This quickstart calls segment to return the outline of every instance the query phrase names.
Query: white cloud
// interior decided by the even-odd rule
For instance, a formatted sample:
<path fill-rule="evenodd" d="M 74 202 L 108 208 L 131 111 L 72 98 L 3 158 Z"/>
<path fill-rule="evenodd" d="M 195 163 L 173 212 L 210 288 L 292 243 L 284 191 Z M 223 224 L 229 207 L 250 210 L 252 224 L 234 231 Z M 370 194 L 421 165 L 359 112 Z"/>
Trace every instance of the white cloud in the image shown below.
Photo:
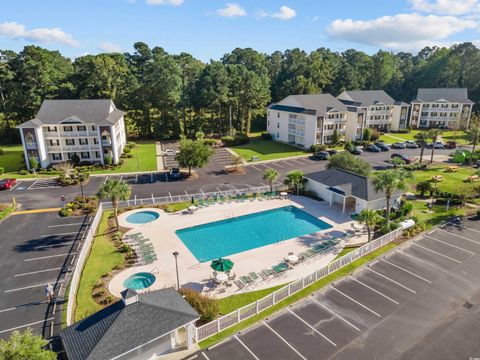
<path fill-rule="evenodd" d="M 110 42 L 101 42 L 99 45 L 99 49 L 104 52 L 109 53 L 119 53 L 122 51 L 120 46 L 117 44 Z"/>
<path fill-rule="evenodd" d="M 179 6 L 183 4 L 184 0 L 146 0 L 147 4 L 150 5 L 164 5 Z"/>
<path fill-rule="evenodd" d="M 0 23 L 0 37 L 4 37 L 12 39 L 23 39 L 29 41 L 43 43 L 59 43 L 74 47 L 79 45 L 78 43 L 73 37 L 59 28 L 38 28 L 30 30 L 27 30 L 25 26 L 14 22 L 6 22 L 4 23 Z"/>
<path fill-rule="evenodd" d="M 385 16 L 370 20 L 354 20 L 350 19 L 342 20 L 338 19 L 332 22 L 327 30 L 328 34 L 335 39 L 372 46 L 389 48 L 393 50 L 412 51 L 420 49 L 425 46 L 430 45 L 441 45 L 450 35 L 477 27 L 477 23 L 474 21 L 462 19 L 452 16 L 421 15 L 416 13 L 411 14 L 399 14 L 392 16 Z"/>
<path fill-rule="evenodd" d="M 275 13 L 272 14 L 271 17 L 283 20 L 289 20 L 296 16 L 296 11 L 293 9 L 287 6 L 281 6 L 279 11 Z"/>
<path fill-rule="evenodd" d="M 229 3 L 227 4 L 226 4 L 225 8 L 219 9 L 217 10 L 217 14 L 223 17 L 231 17 L 246 16 L 247 14 L 245 10 L 239 5 L 235 3 Z"/>
<path fill-rule="evenodd" d="M 480 11 L 480 4 L 479 0 L 410 0 L 413 9 L 417 11 L 430 13 L 450 15 L 460 15 L 467 14 Z"/>

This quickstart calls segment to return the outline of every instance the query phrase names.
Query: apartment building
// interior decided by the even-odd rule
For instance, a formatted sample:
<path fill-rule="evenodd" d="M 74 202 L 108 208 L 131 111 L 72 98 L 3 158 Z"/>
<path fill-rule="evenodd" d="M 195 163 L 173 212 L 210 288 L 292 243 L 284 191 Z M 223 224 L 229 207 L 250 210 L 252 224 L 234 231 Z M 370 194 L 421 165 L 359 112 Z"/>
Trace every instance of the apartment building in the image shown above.
<path fill-rule="evenodd" d="M 124 121 L 124 112 L 116 108 L 112 100 L 44 100 L 35 118 L 25 122 L 17 127 L 20 131 L 27 166 L 30 170 L 29 158 L 35 157 L 42 169 L 52 164 L 71 160 L 75 153 L 82 161 L 96 163 L 104 163 L 107 156 L 111 158 L 113 164 L 118 163 L 126 142 L 126 137 Z"/>
<path fill-rule="evenodd" d="M 461 128 L 466 128 L 469 126 L 472 109 L 474 102 L 468 99 L 467 88 L 419 88 L 416 99 L 411 102 L 412 106 L 410 121 L 412 127 L 421 128 L 448 128 L 452 129 Z"/>
<path fill-rule="evenodd" d="M 351 91 L 345 91 L 336 97 L 345 104 L 350 107 L 359 109 L 363 111 L 365 115 L 365 119 L 364 126 L 381 131 L 385 131 L 406 129 L 408 125 L 408 112 L 410 105 L 406 103 L 395 100 L 383 90 L 355 90 Z"/>
<path fill-rule="evenodd" d="M 272 135 L 275 140 L 293 144 L 307 148 L 314 144 L 327 144 L 331 142 L 335 129 L 342 139 L 346 137 L 348 112 L 347 106 L 330 94 L 313 94 L 311 95 L 291 95 L 277 103 L 269 105 L 267 109 L 267 131 Z"/>

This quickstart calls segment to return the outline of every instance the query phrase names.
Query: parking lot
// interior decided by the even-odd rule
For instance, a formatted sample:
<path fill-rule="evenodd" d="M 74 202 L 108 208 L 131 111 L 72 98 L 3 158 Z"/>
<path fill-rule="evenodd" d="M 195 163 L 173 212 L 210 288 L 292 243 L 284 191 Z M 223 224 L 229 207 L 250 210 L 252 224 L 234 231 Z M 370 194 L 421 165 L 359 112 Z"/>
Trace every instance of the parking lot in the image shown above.
<path fill-rule="evenodd" d="M 478 280 L 480 273 L 480 225 L 478 220 L 466 220 L 464 229 L 453 227 L 438 229 L 416 240 L 405 244 L 366 267 L 316 293 L 247 330 L 237 334 L 218 345 L 189 357 L 214 360 L 219 359 L 422 359 L 467 359 L 480 357 L 480 344 L 477 339 L 480 328 L 480 287 Z"/>
<path fill-rule="evenodd" d="M 77 217 L 61 218 L 54 212 L 11 216 L 0 224 L 1 239 L 0 244 L 0 272 L 2 276 L 0 282 L 0 338 L 7 338 L 13 330 L 24 330 L 28 327 L 32 328 L 34 332 L 50 339 L 52 322 L 53 322 L 53 334 L 58 334 L 61 322 L 61 307 L 63 303 L 63 298 L 57 296 L 57 305 L 47 303 L 44 291 L 46 284 L 51 283 L 55 288 L 56 295 L 62 286 L 66 286 L 63 278 L 79 248 L 81 235 L 86 228 L 88 220 L 84 217 Z"/>

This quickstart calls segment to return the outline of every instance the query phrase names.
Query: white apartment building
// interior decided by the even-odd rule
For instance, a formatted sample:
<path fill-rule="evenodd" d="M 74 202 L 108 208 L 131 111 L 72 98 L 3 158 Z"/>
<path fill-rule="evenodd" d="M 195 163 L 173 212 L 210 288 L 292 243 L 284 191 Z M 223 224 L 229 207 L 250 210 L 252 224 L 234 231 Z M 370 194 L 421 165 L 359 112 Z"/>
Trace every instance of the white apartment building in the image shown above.
<path fill-rule="evenodd" d="M 277 103 L 269 105 L 267 109 L 267 130 L 275 140 L 293 144 L 307 148 L 314 144 L 329 144 L 336 129 L 341 139 L 348 137 L 347 130 L 347 122 L 349 115 L 348 109 L 345 105 L 330 94 L 313 94 L 311 95 L 291 95 Z"/>
<path fill-rule="evenodd" d="M 347 106 L 361 109 L 365 114 L 365 121 L 364 126 L 381 131 L 385 131 L 406 129 L 408 125 L 408 114 L 409 104 L 395 100 L 383 90 L 356 90 L 352 91 L 345 91 L 336 97 Z"/>
<path fill-rule="evenodd" d="M 419 88 L 417 94 L 417 98 L 411 102 L 412 106 L 410 121 L 412 127 L 421 128 L 466 128 L 469 126 L 472 109 L 474 102 L 468 99 L 467 88 Z"/>
<path fill-rule="evenodd" d="M 124 121 L 124 112 L 116 108 L 112 100 L 45 100 L 34 119 L 25 122 L 18 126 L 21 136 L 27 168 L 31 169 L 28 159 L 35 157 L 39 163 L 40 167 L 44 168 L 52 164 L 68 161 L 75 154 L 79 157 L 80 161 L 103 164 L 106 156 L 110 156 L 114 164 L 118 162 L 126 143 L 126 135 Z"/>

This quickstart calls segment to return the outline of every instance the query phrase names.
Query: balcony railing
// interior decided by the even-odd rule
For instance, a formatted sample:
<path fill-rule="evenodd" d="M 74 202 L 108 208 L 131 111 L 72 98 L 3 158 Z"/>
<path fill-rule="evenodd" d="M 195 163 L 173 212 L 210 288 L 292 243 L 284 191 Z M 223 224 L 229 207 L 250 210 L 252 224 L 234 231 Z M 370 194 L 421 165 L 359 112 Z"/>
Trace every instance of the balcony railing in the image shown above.
<path fill-rule="evenodd" d="M 29 149 L 37 149 L 37 144 L 36 142 L 32 142 L 30 143 L 26 143 L 26 148 Z"/>
<path fill-rule="evenodd" d="M 111 140 L 101 140 L 101 145 L 104 146 L 111 146 L 112 144 Z"/>
<path fill-rule="evenodd" d="M 62 131 L 64 132 L 44 132 L 44 134 L 45 138 L 49 139 L 50 138 L 58 138 L 62 137 L 62 138 L 83 137 L 96 137 L 98 136 L 98 132 L 92 131 L 70 131 L 72 132 L 66 131 L 68 132 Z"/>

